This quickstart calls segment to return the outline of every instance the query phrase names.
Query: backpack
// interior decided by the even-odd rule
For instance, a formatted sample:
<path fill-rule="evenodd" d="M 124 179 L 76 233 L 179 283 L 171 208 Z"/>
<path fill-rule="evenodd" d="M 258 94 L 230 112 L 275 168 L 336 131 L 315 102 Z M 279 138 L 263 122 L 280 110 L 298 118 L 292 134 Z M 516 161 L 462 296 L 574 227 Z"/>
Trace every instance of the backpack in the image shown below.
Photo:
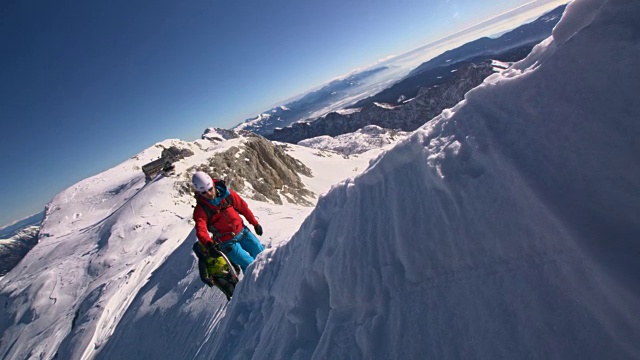
<path fill-rule="evenodd" d="M 233 293 L 236 285 L 239 279 L 237 275 L 240 270 L 238 266 L 232 263 L 218 252 L 210 253 L 199 241 L 193 244 L 193 250 L 198 259 L 198 264 L 199 276 L 204 283 L 210 286 L 215 286 L 222 291 L 229 301 Z M 231 271 L 230 266 L 235 268 Z"/>

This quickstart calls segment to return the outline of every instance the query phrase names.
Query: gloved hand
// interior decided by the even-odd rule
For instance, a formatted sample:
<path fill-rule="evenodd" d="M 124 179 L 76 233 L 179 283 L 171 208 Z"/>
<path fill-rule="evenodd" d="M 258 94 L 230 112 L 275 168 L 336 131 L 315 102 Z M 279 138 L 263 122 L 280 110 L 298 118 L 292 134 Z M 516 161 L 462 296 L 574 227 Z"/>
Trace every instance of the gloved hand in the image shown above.
<path fill-rule="evenodd" d="M 206 247 L 207 251 L 211 257 L 219 257 L 217 249 L 215 247 L 215 243 L 212 241 L 205 244 L 205 249 Z"/>
<path fill-rule="evenodd" d="M 254 227 L 255 233 L 260 236 L 263 234 L 263 230 L 261 225 L 260 224 L 256 224 Z"/>

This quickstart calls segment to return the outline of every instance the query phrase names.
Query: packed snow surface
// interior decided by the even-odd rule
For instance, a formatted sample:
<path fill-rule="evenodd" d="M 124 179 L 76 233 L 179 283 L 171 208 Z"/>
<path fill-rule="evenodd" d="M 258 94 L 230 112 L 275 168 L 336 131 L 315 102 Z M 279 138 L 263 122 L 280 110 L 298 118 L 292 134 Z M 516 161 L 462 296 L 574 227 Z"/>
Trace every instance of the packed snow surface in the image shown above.
<path fill-rule="evenodd" d="M 84 359 L 386 359 L 390 358 L 571 359 L 640 359 L 640 175 L 640 102 L 640 66 L 640 5 L 637 1 L 576 0 L 570 4 L 553 34 L 522 61 L 490 77 L 457 106 L 442 113 L 386 152 L 374 151 L 346 159 L 331 152 L 293 146 L 287 151 L 313 169 L 314 177 L 303 179 L 310 189 L 321 195 L 334 183 L 343 180 L 319 198 L 316 208 L 247 201 L 266 231 L 261 240 L 269 247 L 249 268 L 229 305 L 220 293 L 201 285 L 190 248 L 195 239 L 190 220 L 192 201 L 175 190 L 182 178 L 159 178 L 145 185 L 139 166 L 159 156 L 161 148 L 151 148 L 119 166 L 75 185 L 57 196 L 50 205 L 41 231 L 48 235 L 0 283 L 1 358 Z M 177 144 L 191 148 L 196 154 L 175 167 L 178 173 L 243 140 L 235 139 L 215 143 L 205 140 Z"/>

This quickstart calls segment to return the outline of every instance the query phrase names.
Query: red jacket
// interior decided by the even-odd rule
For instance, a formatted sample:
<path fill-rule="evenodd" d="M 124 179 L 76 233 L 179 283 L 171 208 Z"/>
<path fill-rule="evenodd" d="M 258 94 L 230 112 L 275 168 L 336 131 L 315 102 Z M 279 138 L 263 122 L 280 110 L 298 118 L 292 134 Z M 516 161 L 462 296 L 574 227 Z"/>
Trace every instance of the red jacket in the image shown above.
<path fill-rule="evenodd" d="M 234 191 L 229 189 L 230 194 L 229 197 L 232 197 L 233 205 L 219 212 L 220 207 L 210 204 L 208 200 L 199 194 L 196 197 L 198 201 L 193 214 L 193 218 L 195 221 L 196 235 L 199 241 L 204 245 L 213 241 L 207 229 L 207 214 L 201 206 L 206 206 L 215 211 L 209 223 L 219 231 L 220 235 L 217 242 L 223 242 L 231 239 L 241 232 L 243 228 L 243 222 L 238 213 L 243 215 L 251 225 L 256 226 L 258 222 L 249 208 L 246 202 Z"/>

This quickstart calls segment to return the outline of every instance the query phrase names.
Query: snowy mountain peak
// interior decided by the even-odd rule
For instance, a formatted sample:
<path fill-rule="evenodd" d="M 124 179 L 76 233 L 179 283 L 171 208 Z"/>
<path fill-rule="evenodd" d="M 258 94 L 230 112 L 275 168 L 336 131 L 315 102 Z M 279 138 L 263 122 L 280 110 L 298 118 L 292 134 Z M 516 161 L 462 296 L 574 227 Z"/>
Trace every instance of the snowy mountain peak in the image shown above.
<path fill-rule="evenodd" d="M 222 141 L 226 140 L 235 139 L 242 135 L 239 131 L 230 130 L 219 128 L 207 128 L 202 135 L 202 139 L 214 141 Z"/>
<path fill-rule="evenodd" d="M 334 137 L 326 136 L 321 136 L 300 141 L 298 144 L 304 146 L 317 149 L 335 151 L 346 156 L 360 154 L 375 149 L 384 149 L 406 137 L 409 133 L 395 130 L 384 129 L 375 125 L 368 125 L 352 133 L 340 135 Z"/>

